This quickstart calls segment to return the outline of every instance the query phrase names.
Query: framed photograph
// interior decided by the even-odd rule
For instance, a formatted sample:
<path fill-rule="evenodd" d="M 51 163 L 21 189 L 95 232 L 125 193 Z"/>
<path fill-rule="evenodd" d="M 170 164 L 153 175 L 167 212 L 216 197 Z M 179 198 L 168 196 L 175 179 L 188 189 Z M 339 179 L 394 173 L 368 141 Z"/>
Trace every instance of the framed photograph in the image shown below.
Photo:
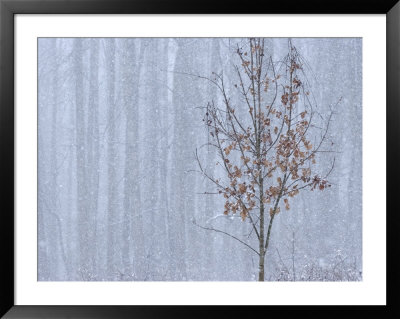
<path fill-rule="evenodd" d="M 396 208 L 394 199 L 397 157 L 399 61 L 399 4 L 395 1 L 351 1 L 345 5 L 336 1 L 281 4 L 254 3 L 249 7 L 204 2 L 191 4 L 178 1 L 15 1 L 1 1 L 1 102 L 0 113 L 3 216 L 2 246 L 1 313 L 6 318 L 70 317 L 75 318 L 190 317 L 245 315 L 259 310 L 307 316 L 327 309 L 343 317 L 366 312 L 389 318 L 399 312 L 394 301 L 396 222 L 393 216 Z"/>

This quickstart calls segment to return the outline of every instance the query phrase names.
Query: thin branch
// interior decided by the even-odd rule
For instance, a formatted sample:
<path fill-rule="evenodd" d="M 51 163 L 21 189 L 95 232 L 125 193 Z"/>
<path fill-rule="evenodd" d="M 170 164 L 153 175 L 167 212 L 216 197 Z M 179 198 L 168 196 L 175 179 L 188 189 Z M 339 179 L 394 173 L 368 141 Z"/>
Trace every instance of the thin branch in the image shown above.
<path fill-rule="evenodd" d="M 208 230 L 218 232 L 226 235 L 238 241 L 242 244 L 249 248 L 250 249 L 258 255 L 259 255 L 259 251 L 258 253 L 256 250 L 246 243 L 238 238 L 224 231 L 210 227 L 208 227 L 202 226 L 198 224 L 193 220 L 193 224 L 205 230 Z"/>

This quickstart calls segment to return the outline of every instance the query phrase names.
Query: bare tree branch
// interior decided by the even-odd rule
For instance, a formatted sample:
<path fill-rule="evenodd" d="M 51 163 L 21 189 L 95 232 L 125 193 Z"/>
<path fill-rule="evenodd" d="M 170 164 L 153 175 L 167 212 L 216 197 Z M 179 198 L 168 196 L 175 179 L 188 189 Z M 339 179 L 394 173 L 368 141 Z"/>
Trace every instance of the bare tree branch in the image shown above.
<path fill-rule="evenodd" d="M 193 224 L 205 230 L 215 231 L 216 232 L 224 234 L 238 241 L 242 244 L 244 245 L 250 249 L 255 253 L 258 255 L 260 255 L 257 251 L 248 244 L 238 238 L 237 237 L 230 234 L 224 231 L 220 230 L 210 227 L 205 227 L 198 224 L 193 220 Z"/>

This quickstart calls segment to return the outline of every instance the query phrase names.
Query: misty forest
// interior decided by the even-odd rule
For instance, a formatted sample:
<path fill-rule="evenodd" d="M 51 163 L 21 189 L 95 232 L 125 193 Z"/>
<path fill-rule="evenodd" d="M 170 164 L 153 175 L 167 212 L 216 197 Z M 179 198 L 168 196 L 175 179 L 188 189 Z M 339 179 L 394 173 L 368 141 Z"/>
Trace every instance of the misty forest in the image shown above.
<path fill-rule="evenodd" d="M 356 38 L 38 38 L 38 281 L 361 281 L 362 275 L 362 39 Z"/>

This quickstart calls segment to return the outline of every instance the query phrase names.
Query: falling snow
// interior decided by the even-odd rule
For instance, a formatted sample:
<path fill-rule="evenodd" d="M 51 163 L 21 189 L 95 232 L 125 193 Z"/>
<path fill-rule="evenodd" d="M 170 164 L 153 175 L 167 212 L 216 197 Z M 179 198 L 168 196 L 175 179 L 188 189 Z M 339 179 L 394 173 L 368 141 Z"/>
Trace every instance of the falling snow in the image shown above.
<path fill-rule="evenodd" d="M 44 281 L 257 281 L 258 257 L 244 245 L 223 234 L 205 230 L 195 225 L 207 225 L 230 233 L 252 245 L 258 244 L 248 221 L 224 215 L 224 200 L 217 195 L 203 194 L 214 191 L 213 185 L 201 175 L 195 157 L 196 149 L 201 150 L 201 158 L 210 172 L 218 174 L 217 155 L 214 149 L 206 147 L 208 133 L 202 121 L 205 107 L 209 101 L 222 102 L 217 88 L 208 81 L 213 72 L 223 75 L 230 93 L 238 108 L 245 102 L 232 92 L 236 79 L 233 65 L 238 64 L 236 48 L 246 44 L 247 39 L 219 38 L 78 38 L 40 38 L 39 42 L 38 169 L 38 279 Z M 307 77 L 320 117 L 325 118 L 332 107 L 334 112 L 328 138 L 333 153 L 321 153 L 317 165 L 321 170 L 335 157 L 335 167 L 328 179 L 333 186 L 323 192 L 304 191 L 292 201 L 290 210 L 282 212 L 276 217 L 266 258 L 266 280 L 345 281 L 362 281 L 362 51 L 362 40 L 358 38 L 293 38 L 292 42 L 307 63 L 306 68 Z M 267 50 L 275 61 L 282 60 L 288 49 L 288 38 L 265 39 Z"/>

